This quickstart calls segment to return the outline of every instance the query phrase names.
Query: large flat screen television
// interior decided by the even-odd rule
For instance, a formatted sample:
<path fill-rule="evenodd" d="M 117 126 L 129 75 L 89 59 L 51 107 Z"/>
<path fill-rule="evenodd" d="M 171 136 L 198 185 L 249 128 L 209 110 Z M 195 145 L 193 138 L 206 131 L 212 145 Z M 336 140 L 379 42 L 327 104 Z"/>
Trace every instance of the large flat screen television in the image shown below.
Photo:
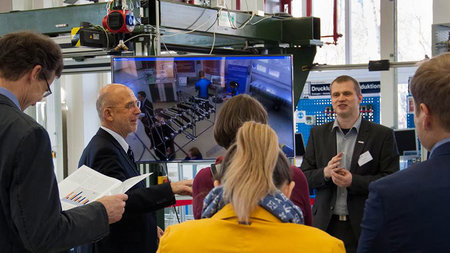
<path fill-rule="evenodd" d="M 216 114 L 227 100 L 238 94 L 247 94 L 255 98 L 263 104 L 269 115 L 269 123 L 278 135 L 280 146 L 289 158 L 294 156 L 293 113 L 292 98 L 293 94 L 292 55 L 254 55 L 250 56 L 186 56 L 152 57 L 112 57 L 112 78 L 114 83 L 121 83 L 132 89 L 136 96 L 144 101 L 141 106 L 141 115 L 136 132 L 129 135 L 126 139 L 134 152 L 136 161 L 162 161 L 192 159 L 204 160 L 214 159 L 225 154 L 226 150 L 217 145 L 213 136 L 213 131 Z"/>

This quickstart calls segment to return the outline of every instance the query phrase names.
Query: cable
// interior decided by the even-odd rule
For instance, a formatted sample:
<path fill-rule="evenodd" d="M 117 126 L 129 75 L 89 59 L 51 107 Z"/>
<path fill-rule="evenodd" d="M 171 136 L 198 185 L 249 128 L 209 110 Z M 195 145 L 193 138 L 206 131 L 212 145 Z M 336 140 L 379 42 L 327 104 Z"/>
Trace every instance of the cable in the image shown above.
<path fill-rule="evenodd" d="M 112 0 L 106 5 L 106 9 L 108 13 L 109 11 L 110 9 L 111 11 L 111 5 L 113 2 L 113 0 Z"/>
<path fill-rule="evenodd" d="M 171 181 L 169 177 L 167 166 L 167 162 L 164 167 L 164 164 L 162 167 L 163 171 L 167 177 L 167 180 L 170 185 Z M 173 205 L 173 209 L 175 213 L 178 223 L 181 223 L 178 213 L 176 209 L 176 207 L 177 206 Z"/>
<path fill-rule="evenodd" d="M 242 26 L 236 27 L 231 20 L 230 10 L 229 12 L 228 8 L 226 4 L 225 6 L 227 10 L 227 14 L 228 20 L 230 24 L 232 29 L 239 30 L 244 28 L 253 18 L 256 14 L 252 10 L 252 13 L 250 17 L 251 18 L 249 18 L 241 25 Z M 218 10 L 221 12 L 222 10 L 223 9 Z"/>
<path fill-rule="evenodd" d="M 210 52 L 209 51 L 209 55 L 211 55 L 213 51 L 215 45 L 216 37 L 216 33 L 214 30 L 213 35 L 213 40 Z M 216 24 L 219 19 L 221 12 L 223 8 L 222 6 L 217 13 L 217 17 L 215 21 L 206 31 L 207 31 Z"/>
<path fill-rule="evenodd" d="M 154 55 L 157 56 L 157 51 L 155 43 L 157 36 L 154 36 L 153 39 L 152 43 L 154 52 Z"/>
<path fill-rule="evenodd" d="M 199 17 L 190 25 L 185 29 L 188 29 L 194 25 L 204 14 L 206 10 L 206 8 L 203 8 L 203 10 Z"/>
<path fill-rule="evenodd" d="M 174 34 L 166 35 L 162 35 L 162 37 L 171 37 L 183 34 L 188 34 L 196 31 L 205 25 L 209 22 L 210 22 L 211 19 L 215 17 L 213 15 L 212 18 L 210 18 L 204 22 L 204 23 L 189 31 L 176 33 Z M 217 22 L 219 15 L 216 15 L 214 20 L 213 25 Z"/>
<path fill-rule="evenodd" d="M 131 37 L 124 41 L 124 43 L 126 43 L 131 40 L 136 38 L 139 37 L 150 35 L 154 35 L 151 33 L 142 33 L 144 34 L 139 34 Z"/>
<path fill-rule="evenodd" d="M 175 206 L 173 206 L 174 212 L 175 212 L 178 223 L 181 223 L 178 213 Z"/>
<path fill-rule="evenodd" d="M 209 51 L 209 55 L 211 55 L 213 51 L 215 44 L 216 37 L 216 33 L 214 31 L 213 34 L 213 41 L 210 52 Z"/>
<path fill-rule="evenodd" d="M 246 7 L 247 11 L 248 9 L 249 11 L 248 4 L 247 0 L 245 0 Z"/>
<path fill-rule="evenodd" d="M 167 53 L 171 56 L 173 56 L 168 49 L 164 41 L 161 40 L 161 42 L 164 46 L 166 50 Z"/>
<path fill-rule="evenodd" d="M 253 23 L 250 23 L 250 25 L 255 25 L 262 21 L 267 19 L 272 18 L 272 16 L 269 16 L 265 17 Z"/>

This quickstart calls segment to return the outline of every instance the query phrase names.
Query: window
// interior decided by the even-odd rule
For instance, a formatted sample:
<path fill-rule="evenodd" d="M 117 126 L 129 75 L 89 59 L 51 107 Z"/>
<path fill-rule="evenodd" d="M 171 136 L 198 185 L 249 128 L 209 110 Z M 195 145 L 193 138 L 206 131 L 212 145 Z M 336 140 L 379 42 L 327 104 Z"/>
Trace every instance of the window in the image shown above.
<path fill-rule="evenodd" d="M 350 0 L 351 15 L 350 39 L 351 54 L 349 63 L 355 64 L 362 63 L 367 63 L 371 60 L 380 60 L 380 0 Z"/>
<path fill-rule="evenodd" d="M 333 37 L 324 37 L 320 39 L 325 43 L 322 47 L 317 48 L 317 53 L 314 62 L 321 64 L 345 64 L 345 37 L 340 37 L 337 42 L 337 45 L 331 44 L 333 41 Z M 321 36 L 333 36 L 333 16 L 334 0 L 314 0 L 313 3 L 312 16 L 320 18 L 321 26 Z M 338 33 L 343 34 L 345 33 L 345 1 L 338 1 Z"/>
<path fill-rule="evenodd" d="M 404 68 L 397 68 L 398 78 L 398 84 L 397 88 L 398 92 L 398 128 L 401 129 L 407 128 L 412 126 L 408 126 L 408 103 L 409 85 L 409 81 L 412 77 L 417 69 L 417 67 L 408 67 Z"/>
<path fill-rule="evenodd" d="M 291 13 L 293 17 L 302 17 L 303 15 L 303 9 L 302 0 L 292 0 L 291 5 Z M 305 15 L 306 17 L 306 14 Z"/>
<path fill-rule="evenodd" d="M 397 18 L 398 22 L 397 29 L 398 57 L 398 61 L 416 61 L 424 59 L 426 54 L 431 57 L 431 35 L 432 13 L 432 5 L 431 1 L 415 0 L 397 0 Z"/>

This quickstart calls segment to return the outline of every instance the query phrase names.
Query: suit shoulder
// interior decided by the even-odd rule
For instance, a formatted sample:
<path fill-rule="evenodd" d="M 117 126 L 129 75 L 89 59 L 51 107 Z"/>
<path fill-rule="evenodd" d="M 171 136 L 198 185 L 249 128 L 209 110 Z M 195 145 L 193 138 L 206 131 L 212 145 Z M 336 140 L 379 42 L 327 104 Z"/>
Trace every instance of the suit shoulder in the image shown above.
<path fill-rule="evenodd" d="M 4 110 L 0 110 L 1 113 L 3 114 L 1 118 L 3 120 L 2 125 L 6 125 L 5 129 L 7 128 L 11 130 L 10 134 L 15 136 L 20 139 L 20 138 L 25 137 L 32 133 L 35 134 L 39 134 L 43 135 L 48 136 L 48 134 L 44 127 L 39 124 L 32 118 L 28 115 L 18 110 L 12 109 L 8 109 Z"/>
<path fill-rule="evenodd" d="M 416 188 L 418 183 L 422 182 L 423 173 L 428 173 L 423 168 L 427 166 L 423 162 L 411 166 L 411 167 L 381 178 L 373 182 L 369 186 L 369 190 L 375 190 L 379 192 L 386 192 L 386 194 L 390 194 L 397 189 L 403 189 L 411 187 Z"/>
<path fill-rule="evenodd" d="M 96 134 L 91 139 L 83 151 L 83 157 L 86 156 L 93 157 L 100 153 L 109 154 L 114 154 L 120 152 L 109 139 L 105 137 L 100 135 Z"/>
<path fill-rule="evenodd" d="M 88 147 L 95 148 L 97 149 L 107 147 L 111 147 L 112 145 L 111 141 L 109 140 L 105 137 L 98 134 L 97 134 L 92 137 L 87 146 Z"/>

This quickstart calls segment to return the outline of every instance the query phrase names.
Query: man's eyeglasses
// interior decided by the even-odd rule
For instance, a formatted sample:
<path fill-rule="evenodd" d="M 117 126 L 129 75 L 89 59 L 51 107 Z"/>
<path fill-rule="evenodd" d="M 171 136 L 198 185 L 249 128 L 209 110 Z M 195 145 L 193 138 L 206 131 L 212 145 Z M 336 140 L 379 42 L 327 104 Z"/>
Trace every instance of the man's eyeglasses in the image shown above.
<path fill-rule="evenodd" d="M 52 92 L 50 88 L 50 86 L 46 77 L 45 79 L 47 86 L 47 92 L 46 90 L 43 94 L 43 98 L 44 98 L 52 94 Z"/>
<path fill-rule="evenodd" d="M 137 100 L 136 101 L 127 103 L 124 107 L 125 109 L 130 110 L 135 109 L 133 108 L 138 107 L 140 110 L 141 105 L 141 101 Z M 113 108 L 119 108 L 121 107 L 113 106 L 108 106 L 106 107 Z"/>

